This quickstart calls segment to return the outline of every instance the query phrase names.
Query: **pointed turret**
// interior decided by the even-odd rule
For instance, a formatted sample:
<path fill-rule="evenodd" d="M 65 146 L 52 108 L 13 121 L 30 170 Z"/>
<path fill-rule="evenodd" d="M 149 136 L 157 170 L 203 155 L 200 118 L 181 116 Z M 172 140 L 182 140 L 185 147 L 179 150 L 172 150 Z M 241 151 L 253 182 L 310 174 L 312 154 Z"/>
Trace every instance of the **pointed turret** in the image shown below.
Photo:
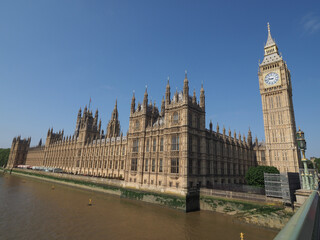
<path fill-rule="evenodd" d="M 187 70 L 185 70 L 185 76 L 183 88 L 183 97 L 185 102 L 188 103 L 189 95 L 189 89 L 187 75 Z"/>
<path fill-rule="evenodd" d="M 200 97 L 200 107 L 203 109 L 201 110 L 205 110 L 205 95 L 204 91 L 203 84 L 201 84 Z"/>
<path fill-rule="evenodd" d="M 252 146 L 252 136 L 250 128 L 249 127 L 247 138 L 247 142 L 249 146 Z"/>
<path fill-rule="evenodd" d="M 95 113 L 95 116 L 93 121 L 93 125 L 96 126 L 97 126 L 98 120 L 98 108 Z"/>
<path fill-rule="evenodd" d="M 98 131 L 100 134 L 101 128 L 101 120 L 100 118 L 98 127 Z"/>
<path fill-rule="evenodd" d="M 212 132 L 213 128 L 213 125 L 211 119 L 209 125 L 210 132 Z"/>
<path fill-rule="evenodd" d="M 165 103 L 167 107 L 170 103 L 170 100 L 171 96 L 169 95 L 171 95 L 170 91 L 169 76 L 168 79 L 167 83 L 165 97 L 166 95 L 165 99 L 166 97 L 165 102 Z"/>
<path fill-rule="evenodd" d="M 144 92 L 143 106 L 144 110 L 147 111 L 148 99 L 147 87 L 146 85 L 145 94 Z"/>
<path fill-rule="evenodd" d="M 161 116 L 163 117 L 165 113 L 165 101 L 163 96 L 161 106 Z"/>
<path fill-rule="evenodd" d="M 195 104 L 196 104 L 196 100 L 197 102 L 196 97 L 196 93 L 194 88 L 193 94 L 192 103 Z"/>
<path fill-rule="evenodd" d="M 219 124 L 217 122 L 216 131 L 218 134 L 219 132 Z"/>
<path fill-rule="evenodd" d="M 135 93 L 133 90 L 133 93 L 131 105 L 131 113 L 134 113 L 135 111 Z"/>

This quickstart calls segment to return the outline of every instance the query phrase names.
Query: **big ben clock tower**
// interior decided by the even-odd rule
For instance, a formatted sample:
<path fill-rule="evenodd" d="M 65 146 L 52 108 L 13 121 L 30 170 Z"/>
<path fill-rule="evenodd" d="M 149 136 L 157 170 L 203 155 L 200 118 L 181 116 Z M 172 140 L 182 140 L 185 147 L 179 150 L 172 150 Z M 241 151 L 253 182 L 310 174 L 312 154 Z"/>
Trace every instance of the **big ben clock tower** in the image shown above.
<path fill-rule="evenodd" d="M 293 105 L 292 94 L 291 75 L 286 63 L 279 54 L 277 45 L 271 36 L 269 22 L 268 24 L 268 37 L 264 49 L 264 58 L 261 64 L 259 64 L 259 85 L 262 102 L 266 147 L 265 151 L 266 163 L 267 165 L 277 167 L 280 172 L 298 172 L 300 163 L 300 155 L 298 151 L 296 139 L 296 129 Z"/>

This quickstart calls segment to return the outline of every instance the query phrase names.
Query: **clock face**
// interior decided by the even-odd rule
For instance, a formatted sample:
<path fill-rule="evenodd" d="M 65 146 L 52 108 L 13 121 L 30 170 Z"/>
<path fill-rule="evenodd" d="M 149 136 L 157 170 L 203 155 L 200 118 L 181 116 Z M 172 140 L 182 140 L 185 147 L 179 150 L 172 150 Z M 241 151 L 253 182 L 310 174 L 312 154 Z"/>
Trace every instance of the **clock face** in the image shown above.
<path fill-rule="evenodd" d="M 279 79 L 279 75 L 277 73 L 273 72 L 270 73 L 266 75 L 264 80 L 266 84 L 271 85 L 273 85 L 277 83 Z"/>

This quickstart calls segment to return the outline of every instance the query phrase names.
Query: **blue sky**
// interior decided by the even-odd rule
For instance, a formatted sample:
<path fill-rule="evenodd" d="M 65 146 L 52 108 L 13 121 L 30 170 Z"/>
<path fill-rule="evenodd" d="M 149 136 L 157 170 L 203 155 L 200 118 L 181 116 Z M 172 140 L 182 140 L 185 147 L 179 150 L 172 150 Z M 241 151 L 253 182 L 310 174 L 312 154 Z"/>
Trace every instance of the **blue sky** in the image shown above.
<path fill-rule="evenodd" d="M 258 82 L 258 61 L 263 59 L 263 47 L 267 37 L 267 22 L 270 22 L 272 35 L 291 71 L 293 87 L 293 98 L 297 127 L 301 126 L 305 133 L 308 146 L 307 156 L 320 156 L 320 121 L 320 79 L 319 75 L 320 63 L 320 1 L 268 1 L 268 5 L 260 1 L 68 1 L 10 1 L 0 1 L 0 79 L 1 83 L 0 106 L 0 147 L 10 147 L 13 136 L 32 137 L 32 145 L 37 144 L 40 138 L 45 139 L 48 128 L 63 129 L 68 136 L 74 132 L 78 109 L 87 105 L 91 96 L 93 110 L 98 108 L 104 130 L 109 120 L 117 97 L 122 130 L 127 133 L 132 93 L 135 89 L 137 101 L 142 101 L 145 85 L 148 85 L 149 98 L 159 106 L 165 92 L 166 80 L 170 75 L 171 91 L 182 90 L 184 71 L 188 71 L 190 95 L 195 88 L 198 97 L 202 81 L 206 92 L 207 127 L 210 120 L 232 130 L 246 134 L 250 126 L 253 135 L 262 140 L 264 136 L 262 113 Z"/>

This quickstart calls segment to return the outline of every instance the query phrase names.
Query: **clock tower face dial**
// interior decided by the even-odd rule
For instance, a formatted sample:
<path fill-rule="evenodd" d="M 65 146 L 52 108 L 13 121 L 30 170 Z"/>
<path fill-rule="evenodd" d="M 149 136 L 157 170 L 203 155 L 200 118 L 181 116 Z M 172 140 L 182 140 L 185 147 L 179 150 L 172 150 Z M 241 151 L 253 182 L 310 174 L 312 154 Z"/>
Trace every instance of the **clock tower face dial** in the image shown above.
<path fill-rule="evenodd" d="M 272 85 L 276 84 L 279 80 L 279 75 L 277 73 L 273 72 L 270 73 L 265 76 L 264 82 L 266 83 L 266 84 L 271 86 Z"/>

